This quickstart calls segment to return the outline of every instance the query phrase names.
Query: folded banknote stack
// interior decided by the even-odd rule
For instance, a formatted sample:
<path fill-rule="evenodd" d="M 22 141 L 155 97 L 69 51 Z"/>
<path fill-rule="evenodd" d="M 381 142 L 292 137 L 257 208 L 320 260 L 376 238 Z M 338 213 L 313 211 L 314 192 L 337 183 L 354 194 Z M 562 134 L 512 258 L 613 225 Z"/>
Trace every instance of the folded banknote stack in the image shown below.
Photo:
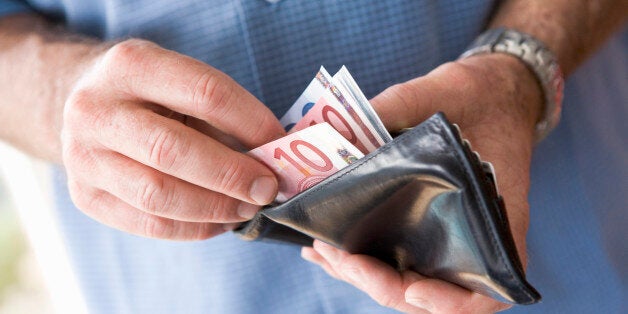
<path fill-rule="evenodd" d="M 275 202 L 284 202 L 291 197 L 313 186 L 334 173 L 392 140 L 391 136 L 347 69 L 344 65 L 333 77 L 322 67 L 302 94 L 287 112 L 280 120 L 289 135 L 252 150 L 248 153 L 271 168 L 279 179 L 279 191 Z"/>

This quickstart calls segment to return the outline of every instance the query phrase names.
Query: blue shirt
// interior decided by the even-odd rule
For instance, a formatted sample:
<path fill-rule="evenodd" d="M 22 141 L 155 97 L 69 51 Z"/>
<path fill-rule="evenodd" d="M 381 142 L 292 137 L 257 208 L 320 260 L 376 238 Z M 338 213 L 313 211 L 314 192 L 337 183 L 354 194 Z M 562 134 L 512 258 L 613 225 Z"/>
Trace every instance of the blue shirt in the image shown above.
<path fill-rule="evenodd" d="M 346 64 L 369 98 L 391 85 L 422 75 L 442 63 L 456 58 L 483 29 L 495 4 L 491 1 L 301 1 L 295 0 L 273 1 L 251 0 L 244 1 L 88 0 L 0 0 L 0 14 L 31 10 L 63 21 L 71 30 L 107 39 L 134 37 L 145 38 L 208 63 L 230 75 L 281 117 L 322 64 L 331 70 Z M 516 308 L 512 312 L 541 313 L 617 313 L 626 308 L 627 251 L 625 226 L 628 189 L 628 152 L 626 148 L 628 89 L 628 67 L 625 52 L 628 45 L 628 33 L 616 36 L 568 80 L 562 123 L 537 149 L 533 160 L 530 198 L 531 222 L 528 238 L 529 260 L 528 277 L 545 297 L 541 304 Z M 66 188 L 63 169 L 56 169 L 57 214 L 70 254 L 91 311 L 95 313 L 382 313 L 391 311 L 381 307 L 357 289 L 328 277 L 321 269 L 302 260 L 297 246 L 244 242 L 229 234 L 197 243 L 182 243 L 140 238 L 104 226 L 88 218 L 73 206 Z"/>

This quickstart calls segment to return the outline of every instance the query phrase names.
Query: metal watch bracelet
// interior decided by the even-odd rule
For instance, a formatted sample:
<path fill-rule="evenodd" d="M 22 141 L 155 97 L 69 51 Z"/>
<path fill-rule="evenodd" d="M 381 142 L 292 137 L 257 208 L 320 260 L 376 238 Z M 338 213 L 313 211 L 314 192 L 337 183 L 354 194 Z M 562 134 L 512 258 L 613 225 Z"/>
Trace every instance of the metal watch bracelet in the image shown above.
<path fill-rule="evenodd" d="M 459 58 L 466 58 L 478 54 L 499 52 L 513 55 L 522 61 L 534 74 L 542 88 L 545 102 L 541 117 L 537 123 L 535 129 L 535 139 L 537 143 L 544 139 L 559 122 L 562 104 L 564 81 L 563 76 L 554 54 L 539 40 L 530 35 L 515 30 L 503 28 L 490 29 L 481 34 Z"/>

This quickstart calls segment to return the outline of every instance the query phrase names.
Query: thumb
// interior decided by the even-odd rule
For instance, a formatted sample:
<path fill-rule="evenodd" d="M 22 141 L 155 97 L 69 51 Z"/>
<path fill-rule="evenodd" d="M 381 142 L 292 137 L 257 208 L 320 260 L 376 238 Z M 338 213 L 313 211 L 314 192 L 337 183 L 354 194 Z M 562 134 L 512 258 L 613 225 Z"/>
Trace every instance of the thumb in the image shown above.
<path fill-rule="evenodd" d="M 397 84 L 389 87 L 379 94 L 370 100 L 372 105 L 387 129 L 392 132 L 398 131 L 404 128 L 415 126 L 429 116 L 431 112 L 425 109 L 427 107 L 424 103 L 430 103 L 427 99 L 427 95 L 423 94 L 420 90 L 417 90 L 407 82 L 405 83 Z"/>
<path fill-rule="evenodd" d="M 471 67 L 454 62 L 449 62 L 438 67 L 426 75 L 389 87 L 371 100 L 371 103 L 387 128 L 393 132 L 401 129 L 415 126 L 439 111 L 443 111 L 452 122 L 462 123 L 468 110 L 467 105 L 479 102 L 476 75 Z"/>
<path fill-rule="evenodd" d="M 444 104 L 453 101 L 454 95 L 443 88 L 439 82 L 427 75 L 402 83 L 391 86 L 373 98 L 371 103 L 383 122 L 387 129 L 394 132 L 404 128 L 413 127 L 425 120 L 438 111 L 445 108 Z"/>

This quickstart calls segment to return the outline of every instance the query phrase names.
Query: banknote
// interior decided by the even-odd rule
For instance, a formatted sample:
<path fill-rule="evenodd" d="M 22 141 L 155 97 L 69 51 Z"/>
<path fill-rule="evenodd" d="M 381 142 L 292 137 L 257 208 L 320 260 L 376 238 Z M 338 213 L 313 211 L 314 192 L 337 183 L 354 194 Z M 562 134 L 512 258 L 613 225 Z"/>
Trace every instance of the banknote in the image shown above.
<path fill-rule="evenodd" d="M 324 121 L 330 123 L 334 127 L 340 127 L 339 131 L 353 144 L 364 153 L 368 153 L 376 149 L 392 139 L 353 79 L 344 67 L 337 75 L 340 82 L 335 81 L 327 72 L 322 66 L 316 76 L 293 105 L 279 121 L 288 131 L 298 125 L 295 131 L 307 126 Z"/>
<path fill-rule="evenodd" d="M 302 191 L 306 190 L 341 169 L 364 156 L 362 152 L 348 141 L 327 123 L 323 122 L 303 129 L 249 151 L 248 154 L 265 164 L 275 173 L 279 182 L 279 192 L 275 200 L 277 202 L 283 202 Z"/>
<path fill-rule="evenodd" d="M 346 112 L 343 107 L 336 103 L 331 104 L 323 97 L 321 97 L 301 120 L 298 121 L 290 131 L 290 133 L 298 131 L 319 123 L 328 123 L 346 139 L 353 145 L 357 147 L 361 152 L 366 153 L 370 152 L 367 144 L 362 141 L 364 138 L 360 139 L 355 129 L 356 125 L 350 122 L 351 119 Z"/>
<path fill-rule="evenodd" d="M 346 67 L 347 66 L 342 66 L 341 68 L 333 77 L 336 87 L 345 95 L 351 96 L 359 106 L 369 120 L 371 124 L 380 137 L 384 140 L 385 143 L 392 141 L 392 137 L 385 127 L 383 123 L 366 97 L 363 93 L 354 79 Z"/>

